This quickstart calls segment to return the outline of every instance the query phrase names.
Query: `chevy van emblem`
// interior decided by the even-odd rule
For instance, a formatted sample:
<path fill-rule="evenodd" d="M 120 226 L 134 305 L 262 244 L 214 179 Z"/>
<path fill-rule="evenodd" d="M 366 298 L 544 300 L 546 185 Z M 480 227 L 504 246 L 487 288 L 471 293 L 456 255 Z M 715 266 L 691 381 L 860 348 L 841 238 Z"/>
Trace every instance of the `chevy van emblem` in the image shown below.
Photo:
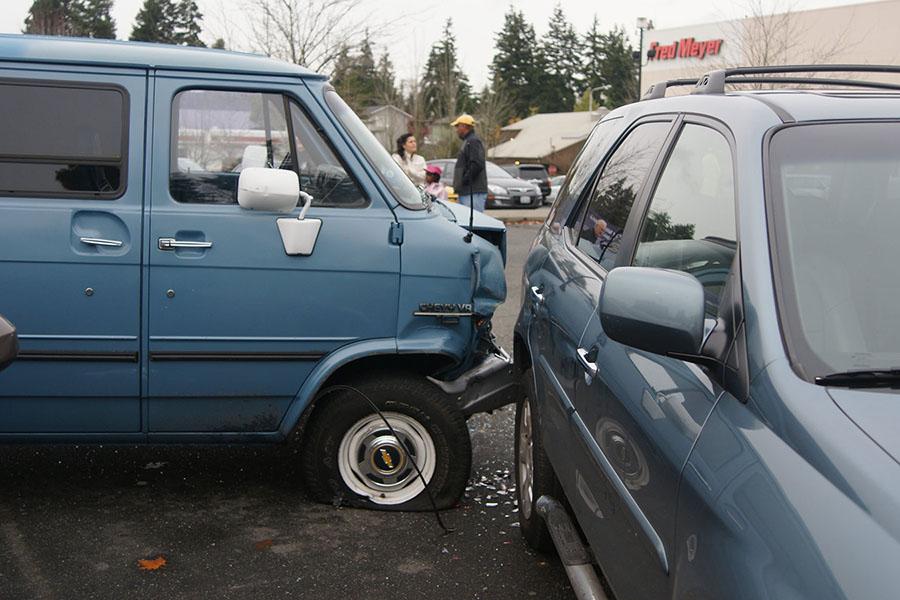
<path fill-rule="evenodd" d="M 418 311 L 414 312 L 414 316 L 454 317 L 464 317 L 473 315 L 472 303 L 420 303 Z"/>

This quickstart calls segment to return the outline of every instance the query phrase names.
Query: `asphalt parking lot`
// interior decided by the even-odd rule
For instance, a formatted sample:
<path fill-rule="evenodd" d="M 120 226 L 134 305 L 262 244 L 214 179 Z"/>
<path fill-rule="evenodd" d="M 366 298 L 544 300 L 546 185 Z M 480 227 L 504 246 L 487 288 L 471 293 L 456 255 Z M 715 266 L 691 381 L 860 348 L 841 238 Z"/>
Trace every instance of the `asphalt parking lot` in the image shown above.
<path fill-rule="evenodd" d="M 557 560 L 529 552 L 519 534 L 515 510 L 513 464 L 513 411 L 508 408 L 469 420 L 474 452 L 472 477 L 465 497 L 458 507 L 443 514 L 453 532 L 445 535 L 431 514 L 380 513 L 313 504 L 305 497 L 293 449 L 285 447 L 118 447 L 0 446 L 0 599 L 242 598 L 389 599 L 420 598 L 452 599 L 571 598 L 573 593 Z M 525 224 L 509 226 L 508 300 L 495 317 L 495 327 L 504 345 L 510 347 L 520 290 L 521 265 L 538 225 Z"/>

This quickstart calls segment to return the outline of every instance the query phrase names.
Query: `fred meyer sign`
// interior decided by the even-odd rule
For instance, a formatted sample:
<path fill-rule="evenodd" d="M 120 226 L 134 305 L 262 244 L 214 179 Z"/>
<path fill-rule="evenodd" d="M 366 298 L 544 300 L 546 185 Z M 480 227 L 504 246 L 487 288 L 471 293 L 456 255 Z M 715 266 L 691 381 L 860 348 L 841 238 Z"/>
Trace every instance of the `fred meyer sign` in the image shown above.
<path fill-rule="evenodd" d="M 723 41 L 722 39 L 718 39 L 702 41 L 697 41 L 693 38 L 684 38 L 671 44 L 661 45 L 655 41 L 650 43 L 648 50 L 655 50 L 655 55 L 651 60 L 661 61 L 662 60 L 670 60 L 678 58 L 694 58 L 703 59 L 708 56 L 719 55 Z"/>

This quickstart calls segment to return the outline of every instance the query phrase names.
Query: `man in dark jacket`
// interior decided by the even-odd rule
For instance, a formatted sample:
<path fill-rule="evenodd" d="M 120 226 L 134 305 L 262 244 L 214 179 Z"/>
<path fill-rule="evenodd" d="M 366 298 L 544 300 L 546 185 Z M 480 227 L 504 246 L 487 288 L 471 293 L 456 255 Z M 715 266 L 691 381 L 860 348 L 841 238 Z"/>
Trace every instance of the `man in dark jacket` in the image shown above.
<path fill-rule="evenodd" d="M 467 206 L 474 202 L 474 208 L 480 212 L 484 211 L 488 193 L 485 163 L 485 151 L 481 139 L 476 135 L 474 130 L 475 120 L 469 114 L 463 114 L 451 123 L 463 143 L 459 151 L 455 165 L 453 181 L 453 186 L 458 196 L 460 204 Z"/>

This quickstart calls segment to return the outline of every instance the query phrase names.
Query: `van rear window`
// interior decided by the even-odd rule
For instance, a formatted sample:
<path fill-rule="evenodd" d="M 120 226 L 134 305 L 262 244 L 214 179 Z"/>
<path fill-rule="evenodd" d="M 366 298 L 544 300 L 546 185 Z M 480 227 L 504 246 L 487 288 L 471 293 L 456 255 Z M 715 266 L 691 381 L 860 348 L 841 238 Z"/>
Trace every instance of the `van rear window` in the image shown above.
<path fill-rule="evenodd" d="M 122 194 L 125 187 L 124 173 L 127 138 L 127 98 L 123 90 L 110 87 L 72 85 L 40 82 L 7 81 L 0 81 L 0 194 L 8 195 L 93 198 L 98 197 L 114 198 Z"/>

